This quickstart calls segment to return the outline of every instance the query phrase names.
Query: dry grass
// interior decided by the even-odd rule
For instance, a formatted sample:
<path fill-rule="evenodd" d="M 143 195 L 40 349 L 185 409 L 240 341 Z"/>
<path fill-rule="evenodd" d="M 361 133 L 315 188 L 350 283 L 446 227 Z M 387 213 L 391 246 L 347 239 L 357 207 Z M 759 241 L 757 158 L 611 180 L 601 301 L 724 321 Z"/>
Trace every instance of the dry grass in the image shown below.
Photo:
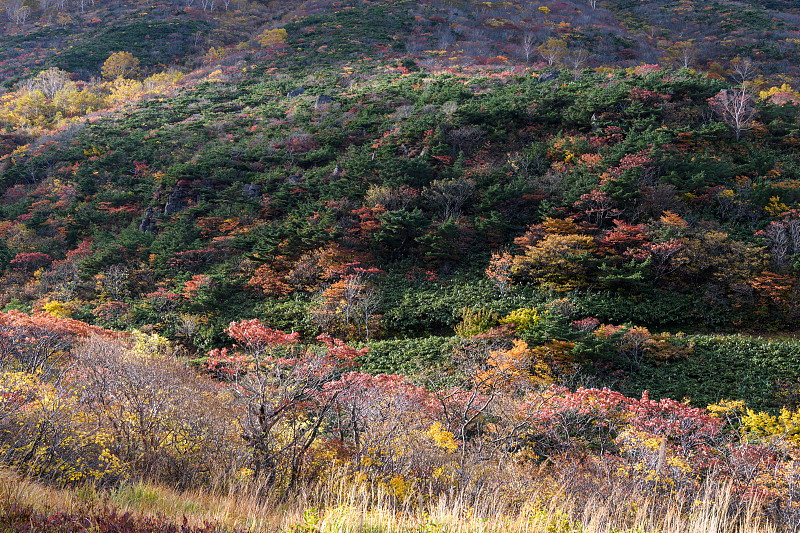
<path fill-rule="evenodd" d="M 444 532 L 463 533 L 768 533 L 776 530 L 760 520 L 755 503 L 743 508 L 733 505 L 729 487 L 709 487 L 702 499 L 689 501 L 680 497 L 668 502 L 652 497 L 621 497 L 615 500 L 587 498 L 580 502 L 563 492 L 536 493 L 519 505 L 514 505 L 499 494 L 486 493 L 467 500 L 454 491 L 427 502 L 415 494 L 400 504 L 380 486 L 367 483 L 353 484 L 342 479 L 299 494 L 289 500 L 279 501 L 269 497 L 256 498 L 252 490 L 220 494 L 210 490 L 176 491 L 167 487 L 139 483 L 108 490 L 97 490 L 93 487 L 59 489 L 23 479 L 9 470 L 0 470 L 0 513 L 5 502 L 29 505 L 41 511 L 52 510 L 78 512 L 89 504 L 107 505 L 122 512 L 130 512 L 138 516 L 160 516 L 180 524 L 186 516 L 195 525 L 210 521 L 249 531 L 293 531 L 297 533 L 369 532 L 380 533 Z"/>

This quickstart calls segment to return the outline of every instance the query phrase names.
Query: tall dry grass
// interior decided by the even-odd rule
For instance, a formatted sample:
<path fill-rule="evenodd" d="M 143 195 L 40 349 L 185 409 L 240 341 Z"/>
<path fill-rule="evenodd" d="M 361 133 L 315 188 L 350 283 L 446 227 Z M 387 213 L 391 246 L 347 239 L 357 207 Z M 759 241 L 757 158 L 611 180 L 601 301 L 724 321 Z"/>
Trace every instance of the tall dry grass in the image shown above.
<path fill-rule="evenodd" d="M 179 524 L 185 516 L 193 525 L 211 521 L 227 527 L 260 532 L 291 531 L 297 533 L 369 532 L 378 533 L 579 533 L 766 533 L 778 531 L 760 516 L 758 501 L 742 505 L 729 486 L 709 483 L 700 497 L 688 498 L 679 495 L 668 499 L 655 495 L 619 493 L 610 497 L 570 494 L 568 486 L 554 487 L 544 484 L 521 502 L 499 492 L 477 492 L 468 497 L 456 490 L 429 499 L 424 488 L 410 491 L 408 497 L 399 502 L 384 486 L 364 481 L 354 482 L 343 475 L 302 491 L 289 498 L 278 498 L 264 493 L 263 487 L 243 487 L 222 492 L 211 488 L 180 491 L 167 487 L 141 482 L 110 489 L 98 489 L 92 486 L 68 489 L 58 489 L 25 479 L 8 470 L 0 470 L 0 514 L 7 504 L 31 506 L 41 511 L 79 512 L 89 505 L 106 506 L 139 516 L 160 516 Z"/>

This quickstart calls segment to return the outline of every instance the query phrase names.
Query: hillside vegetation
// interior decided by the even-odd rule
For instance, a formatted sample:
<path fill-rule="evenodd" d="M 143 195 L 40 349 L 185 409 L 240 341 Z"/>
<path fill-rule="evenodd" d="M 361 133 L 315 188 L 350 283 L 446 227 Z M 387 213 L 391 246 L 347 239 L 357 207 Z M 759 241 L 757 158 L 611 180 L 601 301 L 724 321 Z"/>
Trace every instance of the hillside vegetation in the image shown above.
<path fill-rule="evenodd" d="M 489 495 L 513 531 L 532 527 L 531 516 L 560 509 L 562 525 L 539 524 L 543 531 L 678 530 L 702 515 L 720 527 L 796 529 L 799 519 L 800 330 L 800 9 L 792 2 L 518 2 L 315 1 L 302 3 L 185 1 L 177 4 L 5 2 L 0 59 L 0 283 L 0 463 L 29 478 L 106 495 L 146 482 L 263 502 L 296 501 L 323 508 L 282 527 L 295 531 L 323 530 L 333 488 L 359 491 L 357 506 L 406 513 L 398 524 L 375 523 L 376 530 L 437 526 L 443 530 Z M 4 512 L 11 527 L 52 513 L 19 495 Z M 101 525 L 121 519 L 92 496 L 81 511 Z M 596 523 L 583 516 L 596 492 L 608 504 Z M 204 511 L 196 516 L 223 527 L 251 527 Z M 670 507 L 657 503 L 665 495 L 709 508 Z M 131 532 L 173 525 L 130 518 Z M 440 500 L 451 518 L 425 525 Z"/>

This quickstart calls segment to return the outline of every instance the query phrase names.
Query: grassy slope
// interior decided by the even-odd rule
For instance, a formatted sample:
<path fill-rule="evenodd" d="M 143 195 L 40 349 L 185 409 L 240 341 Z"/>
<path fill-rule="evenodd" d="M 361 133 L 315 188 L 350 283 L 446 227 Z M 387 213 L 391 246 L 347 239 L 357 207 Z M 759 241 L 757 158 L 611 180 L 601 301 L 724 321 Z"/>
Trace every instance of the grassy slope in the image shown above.
<path fill-rule="evenodd" d="M 217 495 L 201 490 L 178 492 L 165 487 L 143 483 L 124 485 L 114 490 L 99 492 L 95 489 L 59 490 L 22 479 L 7 471 L 0 471 L 0 527 L 10 533 L 23 532 L 31 523 L 42 532 L 86 531 L 81 527 L 114 527 L 116 531 L 140 533 L 170 530 L 182 523 L 185 531 L 284 531 L 329 533 L 354 532 L 396 533 L 412 531 L 518 533 L 589 532 L 617 531 L 621 532 L 656 531 L 663 533 L 720 533 L 734 528 L 743 533 L 771 532 L 750 509 L 731 508 L 730 494 L 709 492 L 702 500 L 691 502 L 676 501 L 666 505 L 645 497 L 634 501 L 618 498 L 590 499 L 583 507 L 543 486 L 541 495 L 517 509 L 501 494 L 485 494 L 474 504 L 446 497 L 417 507 L 411 499 L 398 507 L 382 490 L 366 485 L 318 487 L 313 492 L 279 503 L 242 494 Z M 680 511 L 690 504 L 697 510 L 687 516 Z"/>

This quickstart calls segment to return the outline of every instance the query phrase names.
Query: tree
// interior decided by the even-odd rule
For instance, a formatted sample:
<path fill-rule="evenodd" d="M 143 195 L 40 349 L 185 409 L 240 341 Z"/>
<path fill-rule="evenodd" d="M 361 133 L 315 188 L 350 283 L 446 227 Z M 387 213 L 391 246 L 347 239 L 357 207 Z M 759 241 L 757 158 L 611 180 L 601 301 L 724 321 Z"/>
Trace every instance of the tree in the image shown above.
<path fill-rule="evenodd" d="M 119 51 L 111 54 L 102 66 L 101 71 L 104 78 L 112 80 L 122 77 L 122 78 L 135 76 L 138 70 L 140 62 L 138 58 L 134 57 L 131 52 Z"/>
<path fill-rule="evenodd" d="M 217 383 L 200 376 L 174 357 L 164 337 L 133 332 L 131 346 L 124 346 L 120 341 L 93 336 L 77 348 L 75 384 L 80 390 L 80 397 L 95 430 L 108 437 L 108 451 L 121 459 L 139 474 L 187 485 L 202 476 L 208 480 L 218 468 L 229 468 L 241 443 L 230 402 L 232 395 L 221 394 Z"/>
<path fill-rule="evenodd" d="M 368 340 L 371 334 L 377 326 L 378 317 L 376 313 L 380 305 L 380 295 L 369 280 L 369 276 L 382 272 L 377 269 L 356 269 L 356 272 L 334 283 L 323 292 L 321 304 L 312 312 L 312 316 L 323 332 L 334 334 L 345 337 L 363 337 Z"/>
<path fill-rule="evenodd" d="M 594 253 L 597 248 L 592 237 L 585 235 L 558 233 L 550 233 L 538 242 L 527 247 L 523 255 L 514 256 L 513 274 L 547 285 L 552 286 L 559 290 L 568 290 L 584 285 L 587 281 L 587 276 L 594 265 Z"/>
<path fill-rule="evenodd" d="M 461 209 L 464 204 L 474 193 L 476 184 L 474 180 L 461 178 L 462 179 L 442 180 L 434 180 L 430 187 L 426 187 L 423 192 L 423 196 L 435 206 L 439 209 L 442 220 L 457 219 L 461 216 Z"/>
<path fill-rule="evenodd" d="M 99 335 L 107 335 L 106 331 L 69 318 L 57 318 L 47 313 L 29 315 L 13 310 L 7 313 L 0 312 L 0 371 L 24 372 L 37 375 L 41 380 L 64 373 L 62 365 L 70 356 L 70 351 L 76 339 L 94 334 Z"/>
<path fill-rule="evenodd" d="M 10 22 L 16 22 L 16 15 L 18 10 L 22 9 L 24 4 L 23 0 L 4 0 L 2 5 L 6 13 L 7 17 Z"/>
<path fill-rule="evenodd" d="M 485 137 L 485 133 L 479 126 L 463 126 L 450 131 L 447 136 L 448 143 L 453 147 L 455 154 L 462 152 L 469 154 L 479 146 L 483 141 Z"/>
<path fill-rule="evenodd" d="M 551 66 L 563 58 L 567 51 L 567 46 L 564 40 L 558 39 L 553 39 L 551 38 L 537 48 L 540 54 Z"/>
<path fill-rule="evenodd" d="M 523 34 L 522 41 L 522 49 L 525 55 L 525 61 L 528 62 L 532 53 L 537 48 L 534 46 L 535 40 L 535 36 L 531 31 L 527 31 Z"/>
<path fill-rule="evenodd" d="M 543 359 L 537 359 L 530 349 L 527 343 L 521 340 L 515 340 L 512 348 L 505 350 L 492 350 L 487 358 L 486 365 L 487 369 L 478 376 L 477 380 L 484 389 L 493 388 L 500 390 L 511 390 L 537 388 L 552 384 L 552 377 L 549 368 Z"/>
<path fill-rule="evenodd" d="M 14 20 L 17 25 L 23 25 L 26 21 L 30 15 L 31 9 L 27 6 L 23 6 L 15 11 L 14 16 Z"/>
<path fill-rule="evenodd" d="M 566 55 L 566 61 L 572 66 L 573 70 L 580 70 L 581 67 L 586 64 L 589 59 L 589 53 L 586 49 L 582 48 L 576 48 L 570 50 Z"/>
<path fill-rule="evenodd" d="M 9 266 L 15 270 L 19 270 L 27 274 L 40 268 L 44 268 L 52 263 L 52 258 L 47 254 L 36 252 L 20 252 L 9 262 Z"/>
<path fill-rule="evenodd" d="M 275 29 L 265 31 L 256 38 L 260 45 L 264 48 L 284 43 L 287 38 L 287 31 L 283 28 L 277 28 Z"/>
<path fill-rule="evenodd" d="M 708 100 L 709 105 L 720 118 L 734 130 L 736 137 L 736 141 L 740 140 L 742 132 L 752 129 L 757 112 L 753 97 L 747 84 L 747 82 L 743 82 L 738 88 L 723 90 L 713 97 Z"/>
<path fill-rule="evenodd" d="M 677 41 L 669 50 L 670 52 L 681 67 L 686 68 L 690 67 L 697 54 L 697 49 L 691 39 L 687 41 Z"/>
<path fill-rule="evenodd" d="M 800 254 L 800 220 L 791 220 L 784 222 L 772 221 L 767 228 L 756 233 L 756 235 L 764 238 L 769 248 L 774 268 L 776 272 L 783 273 L 788 266 L 791 256 Z"/>
<path fill-rule="evenodd" d="M 47 99 L 52 99 L 61 91 L 70 84 L 69 73 L 61 70 L 56 67 L 52 67 L 41 72 L 34 78 L 28 81 L 25 85 L 28 90 L 40 90 Z"/>
<path fill-rule="evenodd" d="M 756 68 L 751 59 L 738 57 L 730 61 L 731 74 L 730 74 L 735 83 L 741 86 L 745 84 L 754 78 L 756 74 Z"/>
<path fill-rule="evenodd" d="M 420 446 L 427 440 L 424 436 L 436 422 L 440 412 L 434 394 L 422 387 L 414 385 L 403 375 L 373 375 L 356 371 L 344 373 L 338 380 L 323 384 L 322 394 L 335 398 L 335 407 L 329 411 L 329 426 L 344 452 L 348 455 L 354 468 L 359 471 L 369 471 L 373 477 L 394 480 L 413 471 L 426 478 L 426 482 L 434 481 L 434 469 L 438 466 L 431 456 L 431 449 Z M 448 452 L 453 453 L 455 445 L 451 437 Z M 403 497 L 402 491 L 394 491 L 396 496 Z"/>
<path fill-rule="evenodd" d="M 346 368 L 354 366 L 356 357 L 366 355 L 367 349 L 357 350 L 340 341 L 325 335 L 317 337 L 321 345 L 304 347 L 298 345 L 299 333 L 290 334 L 268 328 L 255 319 L 231 323 L 225 332 L 238 343 L 231 352 L 227 348 L 211 350 L 206 366 L 208 370 L 229 382 L 243 409 L 240 422 L 244 438 L 251 450 L 255 477 L 264 479 L 266 484 L 281 489 L 291 489 L 295 487 L 303 471 L 305 455 L 320 434 L 321 428 L 340 391 L 328 389 L 328 394 L 320 394 L 326 384 L 333 381 Z"/>
<path fill-rule="evenodd" d="M 254 288 L 266 295 L 275 296 L 283 296 L 290 293 L 292 289 L 285 281 L 285 276 L 279 274 L 272 269 L 271 265 L 267 264 L 263 264 L 256 270 L 254 274 L 247 283 L 247 287 Z"/>
<path fill-rule="evenodd" d="M 485 270 L 486 275 L 495 285 L 503 297 L 507 294 L 511 284 L 511 277 L 513 262 L 513 258 L 509 252 L 493 252 L 489 265 Z"/>

